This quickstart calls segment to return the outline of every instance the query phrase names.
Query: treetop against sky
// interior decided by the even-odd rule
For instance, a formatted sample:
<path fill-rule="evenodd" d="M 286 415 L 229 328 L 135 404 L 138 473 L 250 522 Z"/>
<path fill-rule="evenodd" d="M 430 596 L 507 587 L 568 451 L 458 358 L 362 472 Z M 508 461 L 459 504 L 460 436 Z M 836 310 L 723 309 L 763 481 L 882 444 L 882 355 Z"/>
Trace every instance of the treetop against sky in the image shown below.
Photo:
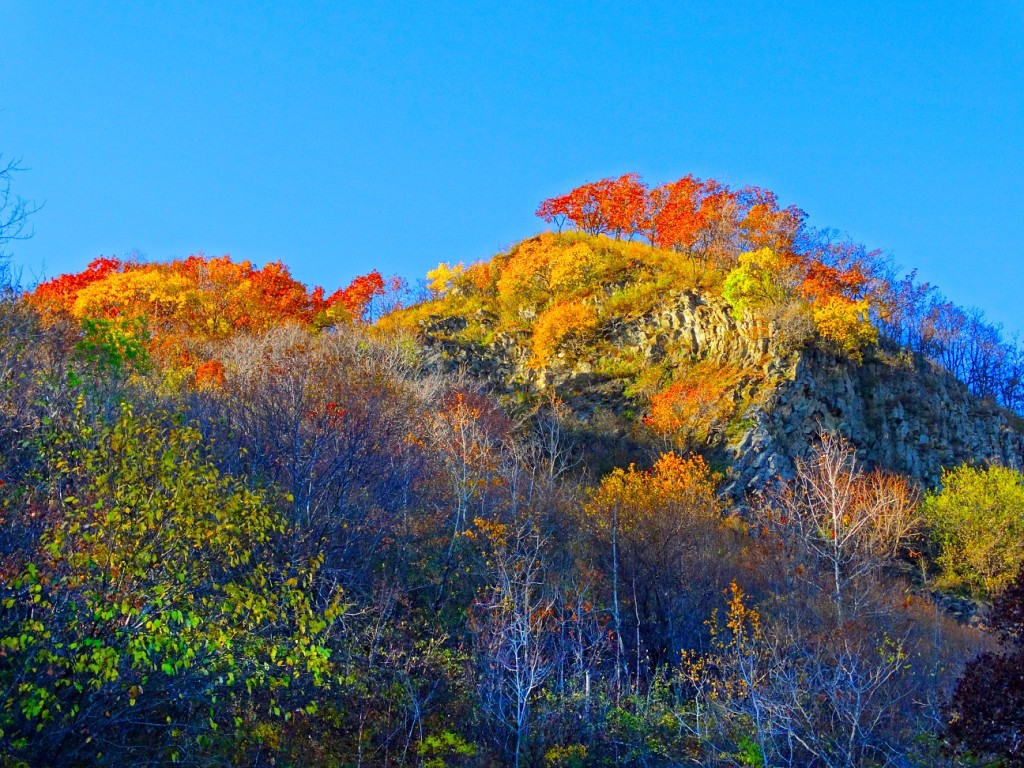
<path fill-rule="evenodd" d="M 78 271 L 93 258 L 139 252 L 158 261 L 202 251 L 261 264 L 281 259 L 306 284 L 342 285 L 376 267 L 384 274 L 422 275 L 440 260 L 473 262 L 537 231 L 536 202 L 586 182 L 636 171 L 650 178 L 678 178 L 687 173 L 773 189 L 784 207 L 798 202 L 813 226 L 835 226 L 872 248 L 883 248 L 964 305 L 978 305 L 1010 329 L 1024 329 L 1015 243 L 1004 234 L 1023 214 L 1018 181 L 1024 168 L 1024 11 L 1012 4 L 985 2 L 973 7 L 797 3 L 756 13 L 742 3 L 649 3 L 640 9 L 609 4 L 528 3 L 506 8 L 470 3 L 291 8 L 269 6 L 246 14 L 226 6 L 95 3 L 74 7 L 46 0 L 5 6 L 0 67 L 0 150 L 31 169 L 17 179 L 20 193 L 46 205 L 35 217 L 36 236 L 12 251 L 28 278 Z"/>

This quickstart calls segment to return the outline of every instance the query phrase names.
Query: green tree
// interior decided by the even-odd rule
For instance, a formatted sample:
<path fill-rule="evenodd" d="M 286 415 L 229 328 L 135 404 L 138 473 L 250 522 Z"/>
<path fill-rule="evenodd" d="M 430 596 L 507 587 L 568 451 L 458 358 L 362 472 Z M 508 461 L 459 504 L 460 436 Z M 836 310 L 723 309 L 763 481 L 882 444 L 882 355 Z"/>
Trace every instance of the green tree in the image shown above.
<path fill-rule="evenodd" d="M 749 309 L 759 309 L 778 306 L 789 300 L 793 295 L 797 277 L 781 257 L 769 248 L 762 248 L 758 250 L 740 254 L 739 259 L 740 265 L 727 275 L 723 288 L 723 296 L 732 308 L 734 319 L 742 319 L 744 312 Z"/>
<path fill-rule="evenodd" d="M 1024 474 L 1001 466 L 984 469 L 962 466 L 943 473 L 941 491 L 929 493 L 925 498 L 923 508 L 925 517 L 931 528 L 931 538 L 937 553 L 937 563 L 941 571 L 940 582 L 942 586 L 966 591 L 979 596 L 991 596 L 1007 585 L 1024 562 Z"/>
<path fill-rule="evenodd" d="M 53 489 L 39 504 L 51 518 L 40 550 L 0 592 L 0 653 L 6 658 L 0 676 L 0 736 L 20 759 L 52 765 L 103 763 L 131 757 L 167 761 L 238 749 L 257 728 L 264 734 L 312 703 L 312 688 L 328 684 L 331 670 L 322 640 L 340 609 L 336 599 L 315 609 L 302 590 L 318 564 L 277 564 L 272 553 L 286 551 L 287 530 L 264 495 L 225 475 L 202 457 L 200 433 L 185 426 L 168 426 L 168 415 L 136 416 L 127 404 L 114 424 L 93 426 L 81 420 L 58 435 L 50 449 Z"/>

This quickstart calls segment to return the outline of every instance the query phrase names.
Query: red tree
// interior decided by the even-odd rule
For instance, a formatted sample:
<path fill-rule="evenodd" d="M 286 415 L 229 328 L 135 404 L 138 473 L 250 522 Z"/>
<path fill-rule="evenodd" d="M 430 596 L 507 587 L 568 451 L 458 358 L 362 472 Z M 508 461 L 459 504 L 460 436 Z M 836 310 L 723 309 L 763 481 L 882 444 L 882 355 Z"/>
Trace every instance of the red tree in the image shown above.
<path fill-rule="evenodd" d="M 327 299 L 328 307 L 338 303 L 355 319 L 359 320 L 364 318 L 373 299 L 384 294 L 385 290 L 385 283 L 379 271 L 374 270 L 369 273 L 355 278 L 346 288 L 338 290 Z"/>

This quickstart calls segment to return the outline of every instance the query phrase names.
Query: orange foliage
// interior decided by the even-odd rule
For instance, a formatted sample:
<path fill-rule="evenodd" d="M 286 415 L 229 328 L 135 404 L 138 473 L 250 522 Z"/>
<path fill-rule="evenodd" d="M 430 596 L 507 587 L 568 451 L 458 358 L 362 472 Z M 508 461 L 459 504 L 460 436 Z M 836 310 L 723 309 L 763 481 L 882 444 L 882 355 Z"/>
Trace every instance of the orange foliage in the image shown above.
<path fill-rule="evenodd" d="M 86 271 L 77 275 L 65 275 L 40 285 L 30 297 L 37 305 L 53 311 L 65 311 L 76 317 L 146 317 L 154 330 L 204 336 L 216 336 L 237 330 L 256 332 L 265 330 L 274 323 L 290 320 L 307 323 L 327 307 L 321 288 L 309 293 L 304 285 L 294 280 L 284 265 L 277 261 L 257 270 L 248 261 L 234 262 L 227 256 L 216 258 L 194 255 L 182 260 L 152 264 L 123 264 L 114 260 L 94 261 Z"/>
<path fill-rule="evenodd" d="M 747 187 L 737 191 L 714 179 L 702 180 L 691 175 L 651 189 L 635 173 L 583 185 L 566 194 L 543 201 L 536 214 L 549 223 L 556 223 L 560 229 L 567 223 L 587 233 L 631 237 L 639 235 L 658 248 L 683 251 L 702 259 L 728 264 L 742 251 L 768 247 L 781 251 L 793 250 L 804 227 L 805 213 L 794 206 L 781 209 L 774 192 L 756 187 Z"/>
<path fill-rule="evenodd" d="M 229 256 L 209 257 L 199 254 L 164 263 L 127 263 L 114 259 L 96 259 L 81 273 L 64 275 L 41 284 L 27 299 L 46 314 L 64 313 L 80 320 L 96 318 L 142 319 L 151 333 L 150 352 L 163 361 L 178 366 L 193 364 L 197 343 L 226 338 L 238 332 L 258 334 L 285 322 L 318 327 L 364 318 L 371 300 L 384 293 L 385 283 L 378 271 L 357 278 L 346 288 L 325 299 L 322 287 L 309 288 L 293 278 L 285 265 L 277 261 L 257 269 L 248 261 L 234 262 Z M 195 371 L 196 386 L 215 386 L 222 382 L 223 371 L 212 362 L 201 364 Z"/>
<path fill-rule="evenodd" d="M 67 312 L 76 317 L 144 317 L 156 321 L 155 330 L 207 337 L 220 336 L 237 331 L 260 332 L 283 322 L 313 323 L 321 314 L 335 306 L 357 319 L 362 318 L 373 298 L 384 293 L 385 281 L 377 270 L 356 278 L 350 285 L 325 299 L 323 288 L 316 287 L 310 290 L 292 277 L 287 267 L 280 262 L 272 262 L 258 270 L 249 261 L 235 262 L 228 256 L 207 257 L 200 254 L 165 263 L 124 263 L 116 259 L 96 259 L 81 273 L 64 275 L 41 284 L 28 298 L 41 309 Z"/>
<path fill-rule="evenodd" d="M 650 207 L 652 212 L 650 238 L 653 245 L 660 248 L 671 249 L 679 248 L 688 249 L 695 244 L 699 232 L 704 225 L 707 211 L 703 210 L 700 199 L 703 183 L 690 174 L 675 182 L 663 185 L 652 190 Z"/>
<path fill-rule="evenodd" d="M 774 192 L 753 185 L 737 191 L 714 179 L 702 180 L 692 175 L 649 189 L 637 174 L 628 174 L 616 179 L 606 179 L 583 185 L 566 194 L 543 201 L 537 210 L 537 216 L 560 227 L 567 223 L 587 233 L 632 237 L 638 235 L 655 247 L 685 252 L 720 265 L 732 265 L 741 252 L 770 248 L 784 258 L 812 262 L 825 271 L 833 269 L 846 280 L 864 279 L 864 275 L 849 274 L 860 256 L 853 253 L 837 253 L 841 246 L 815 244 L 805 229 L 806 214 L 794 205 L 782 209 Z M 868 261 L 875 254 L 866 254 Z"/>
<path fill-rule="evenodd" d="M 347 287 L 335 292 L 327 301 L 328 306 L 337 303 L 345 309 L 351 317 L 358 319 L 364 318 L 373 299 L 384 294 L 385 290 L 385 282 L 378 270 L 374 270 L 367 274 L 356 278 Z"/>
<path fill-rule="evenodd" d="M 521 243 L 506 261 L 497 282 L 498 297 L 506 304 L 518 303 L 522 300 L 537 301 L 547 297 L 550 266 L 555 250 L 555 236 L 549 232 Z"/>
<path fill-rule="evenodd" d="M 869 279 L 860 265 L 854 264 L 847 268 L 835 267 L 816 261 L 808 261 L 803 264 L 804 275 L 800 285 L 800 291 L 807 300 L 813 302 L 834 297 L 856 298 L 862 295 L 867 287 Z"/>
<path fill-rule="evenodd" d="M 747 242 L 746 248 L 752 250 L 766 247 L 781 253 L 791 253 L 796 249 L 797 241 L 806 219 L 806 213 L 794 205 L 780 210 L 775 192 L 757 187 L 746 187 L 740 194 L 746 214 L 742 224 Z"/>
<path fill-rule="evenodd" d="M 597 311 L 592 304 L 577 300 L 573 300 L 552 306 L 542 314 L 535 325 L 533 337 L 533 365 L 538 366 L 545 364 L 567 338 L 574 335 L 580 335 L 596 328 L 598 321 Z"/>
<path fill-rule="evenodd" d="M 681 442 L 694 438 L 706 441 L 724 427 L 736 407 L 732 395 L 739 380 L 739 370 L 730 364 L 717 364 L 711 361 L 703 361 L 691 367 L 661 392 L 651 397 L 651 408 L 644 418 L 643 423 L 662 435 Z"/>
<path fill-rule="evenodd" d="M 225 379 L 225 373 L 223 364 L 219 361 L 215 360 L 211 360 L 202 363 L 197 366 L 195 373 L 195 384 L 197 389 L 212 389 L 224 387 Z"/>

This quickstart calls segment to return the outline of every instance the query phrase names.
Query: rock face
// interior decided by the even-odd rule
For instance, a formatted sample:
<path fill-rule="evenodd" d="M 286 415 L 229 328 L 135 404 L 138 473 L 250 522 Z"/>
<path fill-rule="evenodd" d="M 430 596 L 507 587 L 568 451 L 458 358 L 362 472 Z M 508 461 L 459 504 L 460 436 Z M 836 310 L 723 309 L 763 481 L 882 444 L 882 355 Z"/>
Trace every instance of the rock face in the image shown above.
<path fill-rule="evenodd" d="M 790 377 L 780 381 L 766 404 L 753 416 L 757 424 L 731 447 L 743 486 L 756 486 L 775 474 L 787 475 L 793 470 L 792 458 L 807 455 L 820 431 L 843 434 L 857 447 L 860 458 L 869 464 L 914 477 L 929 487 L 938 483 L 942 469 L 968 462 L 995 463 L 1019 469 L 1024 468 L 1024 437 L 1016 417 L 993 404 L 973 397 L 962 383 L 932 363 L 906 354 L 869 354 L 861 364 L 813 346 L 800 351 Z"/>
<path fill-rule="evenodd" d="M 734 399 L 745 404 L 738 426 L 721 445 L 732 461 L 731 485 L 736 492 L 761 487 L 775 477 L 791 474 L 794 459 L 809 454 L 822 432 L 841 433 L 857 447 L 860 458 L 868 464 L 909 475 L 929 487 L 938 482 L 942 469 L 966 462 L 996 463 L 1024 469 L 1024 434 L 1019 417 L 969 394 L 967 387 L 933 363 L 900 350 L 866 349 L 863 361 L 853 360 L 812 341 L 793 347 L 784 343 L 778 325 L 735 320 L 724 300 L 687 291 L 668 295 L 658 308 L 640 317 L 611 321 L 601 328 L 603 346 L 643 365 L 675 366 L 703 358 L 733 364 L 746 373 Z M 634 416 L 638 403 L 626 395 L 624 381 L 601 369 L 598 348 L 577 354 L 559 354 L 551 364 L 539 369 L 530 367 L 529 334 L 493 333 L 486 343 L 465 341 L 466 317 L 432 317 L 421 325 L 426 365 L 435 369 L 462 369 L 501 395 L 534 394 L 553 388 L 584 421 L 599 409 Z M 480 316 L 470 320 L 486 329 L 494 318 Z"/>

